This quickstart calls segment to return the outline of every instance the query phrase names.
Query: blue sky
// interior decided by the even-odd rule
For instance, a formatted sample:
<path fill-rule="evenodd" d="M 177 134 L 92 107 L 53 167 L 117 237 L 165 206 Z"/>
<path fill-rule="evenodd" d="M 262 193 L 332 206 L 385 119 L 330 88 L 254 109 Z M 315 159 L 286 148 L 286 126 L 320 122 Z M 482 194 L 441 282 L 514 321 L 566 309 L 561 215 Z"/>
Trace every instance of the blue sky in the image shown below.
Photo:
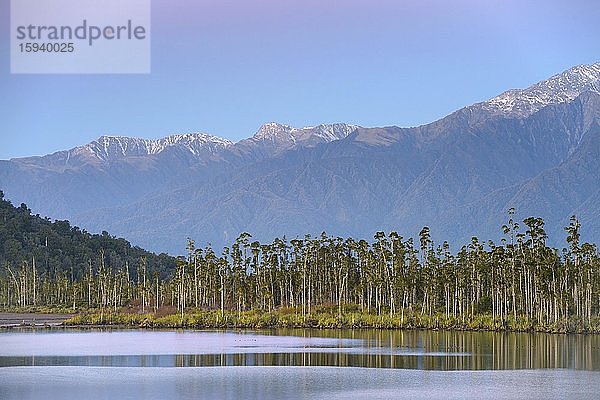
<path fill-rule="evenodd" d="M 0 159 L 49 153 L 89 142 L 102 134 L 157 138 L 173 133 L 203 131 L 234 140 L 250 136 L 265 122 L 276 121 L 299 127 L 330 122 L 347 122 L 367 126 L 399 125 L 412 126 L 430 122 L 466 105 L 492 97 L 510 88 L 524 87 L 577 64 L 599 62 L 600 1 L 429 0 L 411 1 L 373 0 L 197 0 L 152 0 L 152 73 L 147 75 L 11 75 L 9 55 L 9 0 L 0 1 Z"/>

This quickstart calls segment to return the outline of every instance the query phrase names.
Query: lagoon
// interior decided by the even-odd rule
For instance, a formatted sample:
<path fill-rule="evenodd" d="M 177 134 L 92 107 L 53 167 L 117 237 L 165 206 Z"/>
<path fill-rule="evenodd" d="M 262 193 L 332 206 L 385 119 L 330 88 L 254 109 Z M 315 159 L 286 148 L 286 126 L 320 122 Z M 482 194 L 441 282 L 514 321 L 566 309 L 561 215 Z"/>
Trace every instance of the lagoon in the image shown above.
<path fill-rule="evenodd" d="M 109 330 L 12 330 L 0 332 L 0 399 L 60 399 L 64 398 L 115 399 L 237 399 L 438 398 L 593 399 L 600 393 L 600 336 L 473 332 L 354 330 L 188 331 Z"/>

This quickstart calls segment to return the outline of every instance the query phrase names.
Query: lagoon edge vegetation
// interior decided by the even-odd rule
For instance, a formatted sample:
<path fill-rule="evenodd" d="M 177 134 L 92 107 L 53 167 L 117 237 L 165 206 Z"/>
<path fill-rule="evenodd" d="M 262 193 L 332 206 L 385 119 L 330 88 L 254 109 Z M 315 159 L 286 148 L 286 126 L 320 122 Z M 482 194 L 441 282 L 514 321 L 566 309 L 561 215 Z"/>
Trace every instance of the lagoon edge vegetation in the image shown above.
<path fill-rule="evenodd" d="M 514 220 L 514 211 L 509 209 L 501 243 L 482 242 L 475 237 L 456 253 L 451 252 L 449 243 L 434 244 L 427 227 L 421 230 L 417 244 L 412 238 L 404 239 L 396 232 L 377 232 L 372 241 L 322 235 L 290 240 L 277 238 L 271 243 L 260 243 L 245 232 L 231 245 L 218 254 L 209 246 L 201 248 L 188 238 L 188 254 L 177 258 L 149 253 L 108 235 L 91 235 L 63 221 L 52 222 L 33 215 L 24 203 L 18 209 L 0 195 L 0 261 L 0 308 L 9 311 L 68 311 L 80 313 L 67 323 L 78 325 L 108 325 L 154 327 L 224 328 L 233 327 L 261 328 L 284 327 L 331 328 L 409 328 L 600 333 L 600 258 L 596 245 L 580 242 L 580 223 L 574 215 L 565 229 L 567 247 L 559 251 L 548 246 L 542 218 L 529 217 L 520 224 Z"/>

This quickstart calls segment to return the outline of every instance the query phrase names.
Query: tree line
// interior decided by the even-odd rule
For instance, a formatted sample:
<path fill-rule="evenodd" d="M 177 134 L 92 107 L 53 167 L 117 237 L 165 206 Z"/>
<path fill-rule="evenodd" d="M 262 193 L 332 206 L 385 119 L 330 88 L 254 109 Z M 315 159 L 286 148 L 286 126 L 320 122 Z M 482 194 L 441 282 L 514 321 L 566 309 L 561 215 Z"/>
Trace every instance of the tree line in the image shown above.
<path fill-rule="evenodd" d="M 319 306 L 327 305 L 341 315 L 350 306 L 369 314 L 396 316 L 402 320 L 405 315 L 441 315 L 466 319 L 478 315 L 488 315 L 503 321 L 524 317 L 544 325 L 571 318 L 590 324 L 600 311 L 600 259 L 596 245 L 580 242 L 580 222 L 573 216 L 565 230 L 567 247 L 561 250 L 548 247 L 543 219 L 531 217 L 517 223 L 512 208 L 502 229 L 504 236 L 500 243 L 482 242 L 475 237 L 457 252 L 451 252 L 449 242 L 434 244 L 428 227 L 422 229 L 417 240 L 403 238 L 396 232 L 377 232 L 371 241 L 325 235 L 292 239 L 277 238 L 270 243 L 255 242 L 249 233 L 244 232 L 233 243 L 218 253 L 210 246 L 200 247 L 190 238 L 187 243 L 187 255 L 175 258 L 168 274 L 160 273 L 170 266 L 150 268 L 148 253 L 141 255 L 134 262 L 113 257 L 108 248 L 100 246 L 76 274 L 63 266 L 52 273 L 40 267 L 42 256 L 31 253 L 21 257 L 19 265 L 6 260 L 0 276 L 0 305 L 7 307 L 38 305 L 61 307 L 115 309 L 134 303 L 145 313 L 169 306 L 181 313 L 194 310 L 246 311 L 256 309 L 267 311 L 289 308 L 306 318 Z"/>
<path fill-rule="evenodd" d="M 505 236 L 499 244 L 481 242 L 475 237 L 456 253 L 452 253 L 448 242 L 437 245 L 431 239 L 429 228 L 422 228 L 416 244 L 412 238 L 404 239 L 396 232 L 377 232 L 371 241 L 323 235 L 290 240 L 277 239 L 268 244 L 252 241 L 250 233 L 242 233 L 231 247 L 226 247 L 218 257 L 210 247 L 196 248 L 194 241 L 188 240 L 188 256 L 178 259 L 176 271 L 170 283 L 178 310 L 183 311 L 186 307 L 232 309 L 240 311 L 257 308 L 269 311 L 282 307 L 297 308 L 303 315 L 310 314 L 314 305 L 333 304 L 341 315 L 345 305 L 357 305 L 362 312 L 395 315 L 413 314 L 467 316 L 486 314 L 502 319 L 524 316 L 542 323 L 551 323 L 574 316 L 589 324 L 600 309 L 600 260 L 596 246 L 580 241 L 580 223 L 574 215 L 566 229 L 568 247 L 560 251 L 546 246 L 547 237 L 542 219 L 531 217 L 523 220 L 523 230 L 514 219 L 514 210 L 510 209 L 507 222 L 502 228 Z"/>

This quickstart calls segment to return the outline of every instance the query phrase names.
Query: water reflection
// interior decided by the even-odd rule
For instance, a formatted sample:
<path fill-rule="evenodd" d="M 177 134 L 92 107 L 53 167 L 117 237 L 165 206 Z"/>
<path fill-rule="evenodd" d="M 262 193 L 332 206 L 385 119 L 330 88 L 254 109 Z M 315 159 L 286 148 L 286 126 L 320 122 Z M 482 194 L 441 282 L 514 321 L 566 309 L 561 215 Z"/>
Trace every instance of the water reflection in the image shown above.
<path fill-rule="evenodd" d="M 72 366 L 101 367 L 204 367 L 227 366 L 321 366 L 344 367 L 389 368 L 446 370 L 471 369 L 468 362 L 456 362 L 456 359 L 465 356 L 423 356 L 411 355 L 407 356 L 372 354 L 321 353 L 250 353 L 228 354 L 174 355 L 86 356 L 60 356 L 0 357 L 0 367 L 25 366 Z M 454 362 L 449 361 L 454 358 Z"/>
<path fill-rule="evenodd" d="M 418 363 L 416 368 L 437 370 L 530 369 L 567 369 L 600 370 L 600 335 L 568 335 L 533 333 L 458 332 L 438 331 L 383 331 L 379 330 L 299 332 L 292 330 L 280 330 L 276 334 L 317 334 L 322 337 L 364 339 L 368 345 L 391 349 L 407 349 L 420 350 L 425 354 L 439 356 L 407 357 L 399 357 L 412 359 Z M 451 357 L 445 356 L 441 353 L 451 353 Z M 463 357 L 457 357 L 456 354 L 467 354 Z M 415 368 L 412 362 L 410 368 Z"/>
<path fill-rule="evenodd" d="M 328 366 L 407 369 L 448 371 L 455 370 L 567 369 L 600 370 L 600 335 L 568 335 L 473 332 L 350 330 L 272 330 L 256 332 L 157 332 L 141 331 L 86 333 L 71 331 L 45 336 L 27 333 L 13 343 L 24 345 L 49 338 L 51 344 L 68 337 L 71 347 L 78 340 L 88 347 L 73 347 L 73 351 L 50 353 L 24 353 L 0 349 L 0 367 L 23 366 L 166 367 L 261 366 Z M 148 349 L 167 348 L 173 350 L 171 354 L 148 354 Z M 15 339 L 14 333 L 0 335 L 0 343 L 10 344 L 8 338 Z M 146 346 L 128 347 L 136 341 Z M 115 348 L 107 350 L 106 344 L 109 340 Z M 122 354 L 124 347 L 133 355 Z M 177 346 L 171 345 L 167 342 L 177 342 Z M 99 335 L 104 339 L 95 342 Z"/>

